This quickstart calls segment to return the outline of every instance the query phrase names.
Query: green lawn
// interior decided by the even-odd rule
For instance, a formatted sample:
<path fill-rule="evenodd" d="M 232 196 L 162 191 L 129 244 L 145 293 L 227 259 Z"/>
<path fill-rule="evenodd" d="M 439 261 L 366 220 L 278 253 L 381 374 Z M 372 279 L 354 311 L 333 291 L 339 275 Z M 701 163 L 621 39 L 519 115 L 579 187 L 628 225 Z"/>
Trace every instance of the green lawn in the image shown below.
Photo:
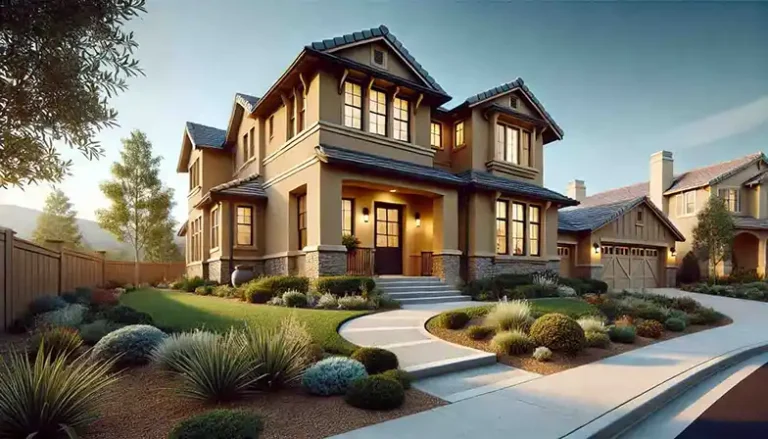
<path fill-rule="evenodd" d="M 598 309 L 582 300 L 571 298 L 545 298 L 543 299 L 535 299 L 529 300 L 532 307 L 532 315 L 537 316 L 554 312 L 561 313 L 576 318 L 586 315 L 600 314 Z M 471 317 L 477 317 L 485 314 L 496 305 L 496 301 L 487 305 L 463 308 L 454 310 L 466 312 Z"/>
<path fill-rule="evenodd" d="M 337 332 L 337 327 L 347 319 L 367 313 L 364 311 L 340 311 L 301 309 L 294 309 L 274 306 L 250 304 L 239 301 L 209 296 L 199 296 L 187 293 L 164 291 L 148 288 L 122 295 L 121 303 L 151 315 L 158 326 L 178 330 L 188 330 L 196 328 L 203 328 L 216 331 L 222 331 L 234 326 L 242 325 L 246 321 L 253 322 L 270 327 L 277 326 L 282 319 L 294 312 L 298 318 L 306 323 L 312 336 L 326 351 L 348 355 L 355 349 L 354 345 L 341 338 Z"/>

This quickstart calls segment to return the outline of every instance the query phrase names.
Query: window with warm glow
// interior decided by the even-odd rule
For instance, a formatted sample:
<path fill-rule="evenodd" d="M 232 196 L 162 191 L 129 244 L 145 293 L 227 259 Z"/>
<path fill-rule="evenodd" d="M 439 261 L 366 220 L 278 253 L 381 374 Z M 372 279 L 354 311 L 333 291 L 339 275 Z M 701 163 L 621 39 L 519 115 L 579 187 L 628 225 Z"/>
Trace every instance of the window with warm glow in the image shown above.
<path fill-rule="evenodd" d="M 353 199 L 342 199 L 342 235 L 353 235 L 354 233 L 353 209 L 354 203 Z"/>
<path fill-rule="evenodd" d="M 393 103 L 394 111 L 393 118 L 394 122 L 393 131 L 393 138 L 399 140 L 409 142 L 409 102 L 403 99 L 395 98 Z"/>
<path fill-rule="evenodd" d="M 301 195 L 297 197 L 298 226 L 298 247 L 301 251 L 307 244 L 307 234 L 306 211 L 306 195 Z"/>
<path fill-rule="evenodd" d="M 211 211 L 211 248 L 218 248 L 219 246 L 220 214 L 220 209 L 217 207 Z"/>
<path fill-rule="evenodd" d="M 540 206 L 529 206 L 529 254 L 532 256 L 540 256 L 540 226 L 541 228 L 540 210 Z"/>
<path fill-rule="evenodd" d="M 518 129 L 502 124 L 497 124 L 496 129 L 496 159 L 516 164 L 519 164 L 519 157 L 518 153 L 519 143 L 519 133 Z"/>
<path fill-rule="evenodd" d="M 369 131 L 381 135 L 386 135 L 386 127 L 387 109 L 386 94 L 380 91 L 374 90 L 370 90 L 369 103 Z"/>
<path fill-rule="evenodd" d="M 237 245 L 249 246 L 253 245 L 252 235 L 253 217 L 253 208 L 249 206 L 238 206 L 236 214 L 237 215 L 236 222 L 236 234 L 237 238 L 236 241 Z"/>
<path fill-rule="evenodd" d="M 454 149 L 464 146 L 465 144 L 464 122 L 462 121 L 455 124 L 454 131 Z"/>
<path fill-rule="evenodd" d="M 525 255 L 525 205 L 521 203 L 513 203 L 512 208 L 512 237 L 511 241 L 512 245 L 512 255 Z"/>
<path fill-rule="evenodd" d="M 274 116 L 270 116 L 268 120 L 268 124 L 269 138 L 272 139 L 274 134 Z"/>
<path fill-rule="evenodd" d="M 727 189 L 719 189 L 718 191 L 719 197 L 723 199 L 725 203 L 728 210 L 732 212 L 736 213 L 740 212 L 739 190 L 735 188 L 731 188 Z"/>
<path fill-rule="evenodd" d="M 345 92 L 344 119 L 344 125 L 352 128 L 361 129 L 362 127 L 361 117 L 362 113 L 362 93 L 360 85 L 353 83 L 345 82 L 344 87 Z"/>
<path fill-rule="evenodd" d="M 496 205 L 496 254 L 508 254 L 508 246 L 507 242 L 508 230 L 508 202 L 503 200 L 497 200 Z"/>
<path fill-rule="evenodd" d="M 439 149 L 443 149 L 442 142 L 442 127 L 440 123 L 435 122 L 431 122 L 430 144 L 434 148 Z"/>

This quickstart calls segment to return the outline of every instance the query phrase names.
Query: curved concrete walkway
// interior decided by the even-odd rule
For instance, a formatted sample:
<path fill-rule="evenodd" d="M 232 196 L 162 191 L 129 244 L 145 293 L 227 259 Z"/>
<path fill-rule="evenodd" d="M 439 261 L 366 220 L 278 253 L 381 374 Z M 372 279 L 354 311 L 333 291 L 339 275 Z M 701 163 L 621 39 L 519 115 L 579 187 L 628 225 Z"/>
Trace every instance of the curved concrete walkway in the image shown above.
<path fill-rule="evenodd" d="M 676 389 L 699 374 L 705 373 L 738 353 L 758 351 L 768 345 L 768 304 L 685 292 L 672 289 L 659 289 L 652 292 L 672 296 L 687 295 L 726 314 L 734 320 L 733 324 L 666 341 L 552 375 L 538 377 L 428 411 L 375 425 L 336 436 L 345 439 L 423 438 L 427 437 L 456 438 L 504 438 L 515 437 L 538 438 L 555 438 L 610 437 L 605 429 L 633 416 L 670 389 Z"/>

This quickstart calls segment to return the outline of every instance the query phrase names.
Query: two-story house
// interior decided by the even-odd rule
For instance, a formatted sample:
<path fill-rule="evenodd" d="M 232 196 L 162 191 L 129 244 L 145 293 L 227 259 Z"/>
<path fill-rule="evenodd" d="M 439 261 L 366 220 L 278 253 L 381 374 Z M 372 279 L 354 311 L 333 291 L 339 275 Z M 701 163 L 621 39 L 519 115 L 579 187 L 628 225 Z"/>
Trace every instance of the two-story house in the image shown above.
<path fill-rule="evenodd" d="M 557 209 L 577 202 L 543 187 L 543 146 L 562 138 L 563 132 L 520 78 L 469 98 L 451 110 L 441 106 L 452 99 L 385 26 L 308 44 L 261 98 L 237 93 L 226 129 L 186 123 L 177 171 L 189 174 L 189 218 L 178 234 L 186 236 L 188 274 L 224 281 L 237 263 L 251 265 L 257 273 L 272 274 L 334 275 L 349 272 L 377 274 L 436 275 L 449 282 L 503 273 L 557 268 Z M 342 243 L 343 234 L 358 237 L 361 248 L 350 253 Z"/>
<path fill-rule="evenodd" d="M 616 285 L 648 285 L 634 278 L 642 275 L 640 270 L 633 272 L 634 265 L 628 261 L 642 259 L 641 250 L 657 248 L 661 263 L 671 269 L 679 265 L 692 249 L 693 239 L 692 232 L 697 222 L 697 214 L 712 194 L 722 197 L 733 214 L 736 230 L 732 258 L 718 267 L 719 274 L 728 274 L 734 269 L 755 271 L 765 275 L 768 232 L 768 162 L 762 153 L 752 154 L 732 160 L 688 171 L 675 175 L 672 152 L 661 151 L 650 156 L 649 181 L 586 196 L 586 188 L 583 181 L 577 180 L 570 184 L 568 194 L 582 203 L 577 207 L 560 211 L 560 254 L 565 246 L 572 245 L 573 223 L 599 211 L 608 212 L 644 199 L 659 223 L 669 222 L 673 227 L 637 227 L 643 220 L 635 216 L 623 226 L 613 228 L 624 233 L 637 233 L 628 244 L 627 255 L 625 264 L 614 272 L 611 263 L 619 258 L 616 254 L 616 247 L 607 247 L 599 240 L 586 241 L 584 245 L 595 245 L 592 261 L 567 259 L 560 267 L 577 266 L 589 267 L 599 272 L 604 271 L 609 279 L 620 279 Z M 668 247 L 668 255 L 664 251 L 663 247 Z M 603 215 L 604 221 L 611 215 Z M 604 250 L 613 251 L 609 255 Z M 706 263 L 701 267 L 706 271 Z"/>

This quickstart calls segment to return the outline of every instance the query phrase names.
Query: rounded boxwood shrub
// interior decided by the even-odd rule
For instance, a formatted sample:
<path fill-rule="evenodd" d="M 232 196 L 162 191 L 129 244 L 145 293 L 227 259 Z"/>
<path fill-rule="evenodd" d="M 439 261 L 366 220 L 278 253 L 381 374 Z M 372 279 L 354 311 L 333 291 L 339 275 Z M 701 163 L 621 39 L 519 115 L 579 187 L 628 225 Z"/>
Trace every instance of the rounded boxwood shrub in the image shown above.
<path fill-rule="evenodd" d="M 671 331 L 677 332 L 681 332 L 685 330 L 686 326 L 685 321 L 679 318 L 673 317 L 666 320 L 664 324 L 667 329 Z"/>
<path fill-rule="evenodd" d="M 523 332 L 518 330 L 514 330 L 510 331 L 503 331 L 494 335 L 490 342 L 491 348 L 496 352 L 502 354 L 519 355 L 528 353 L 534 349 L 535 344 L 529 336 Z"/>
<path fill-rule="evenodd" d="M 352 406 L 359 408 L 373 410 L 387 410 L 399 407 L 404 402 L 405 394 L 403 387 L 398 381 L 382 376 L 371 376 L 355 380 L 350 386 L 345 396 L 345 401 Z"/>
<path fill-rule="evenodd" d="M 194 293 L 197 295 L 201 295 L 205 296 L 210 295 L 213 293 L 213 286 L 209 285 L 205 285 L 195 288 Z"/>
<path fill-rule="evenodd" d="M 301 292 L 297 291 L 286 291 L 282 296 L 283 306 L 294 308 L 305 308 L 308 304 L 308 300 L 307 295 Z"/>
<path fill-rule="evenodd" d="M 404 389 L 410 389 L 413 378 L 409 373 L 403 370 L 399 369 L 392 369 L 379 374 L 379 375 L 399 382 Z"/>
<path fill-rule="evenodd" d="M 361 378 L 367 377 L 368 375 L 363 364 L 356 360 L 343 357 L 331 357 L 318 362 L 306 370 L 303 377 L 302 382 L 303 387 L 310 393 L 323 396 L 344 394 L 352 382 Z"/>
<path fill-rule="evenodd" d="M 129 325 L 112 332 L 103 337 L 94 347 L 91 354 L 98 359 L 108 359 L 120 355 L 118 363 L 124 365 L 138 365 L 147 363 L 150 359 L 153 351 L 167 335 L 164 332 L 154 326 L 144 325 Z"/>
<path fill-rule="evenodd" d="M 470 325 L 466 330 L 467 336 L 474 340 L 483 340 L 495 332 L 494 328 L 490 326 Z"/>
<path fill-rule="evenodd" d="M 672 302 L 672 308 L 680 310 L 686 312 L 693 312 L 697 310 L 700 306 L 699 302 L 692 298 L 688 296 L 674 298 Z"/>
<path fill-rule="evenodd" d="M 258 439 L 263 429 L 263 423 L 260 417 L 252 412 L 242 410 L 222 409 L 217 409 L 192 417 L 180 422 L 169 434 L 168 439 Z"/>
<path fill-rule="evenodd" d="M 372 347 L 363 347 L 358 349 L 349 357 L 363 364 L 368 374 L 372 375 L 381 373 L 390 370 L 397 369 L 399 365 L 397 356 L 393 353 L 384 349 Z"/>
<path fill-rule="evenodd" d="M 531 338 L 538 344 L 549 348 L 555 351 L 562 351 L 570 353 L 575 353 L 583 349 L 586 344 L 584 332 L 580 325 L 573 319 L 562 314 L 556 313 L 550 313 L 538 318 L 531 327 L 530 332 Z"/>
<path fill-rule="evenodd" d="M 138 311 L 130 307 L 122 305 L 119 305 L 107 310 L 104 314 L 104 318 L 112 322 L 127 325 L 135 325 L 139 324 L 144 325 L 152 325 L 153 321 L 152 317 L 146 313 Z"/>
<path fill-rule="evenodd" d="M 590 347 L 603 349 L 607 348 L 610 344 L 610 339 L 609 335 L 604 332 L 596 331 L 588 331 L 584 333 L 587 346 Z"/>
<path fill-rule="evenodd" d="M 465 312 L 459 311 L 447 311 L 437 316 L 437 323 L 441 328 L 448 329 L 457 330 L 462 328 L 468 323 L 470 319 L 469 315 Z"/>
<path fill-rule="evenodd" d="M 271 289 L 261 285 L 256 281 L 251 281 L 243 286 L 243 299 L 247 302 L 259 304 L 267 303 L 274 295 Z"/>
<path fill-rule="evenodd" d="M 636 328 L 637 335 L 642 337 L 653 338 L 659 338 L 663 334 L 664 326 L 657 321 L 653 320 L 645 320 L 637 323 Z"/>
<path fill-rule="evenodd" d="M 611 341 L 621 343 L 629 344 L 634 343 L 636 336 L 636 327 L 629 325 L 622 326 L 610 326 L 608 333 Z"/>
<path fill-rule="evenodd" d="M 712 308 L 701 307 L 696 311 L 690 315 L 689 323 L 696 325 L 710 325 L 715 324 L 720 321 L 723 317 L 723 315 Z"/>

